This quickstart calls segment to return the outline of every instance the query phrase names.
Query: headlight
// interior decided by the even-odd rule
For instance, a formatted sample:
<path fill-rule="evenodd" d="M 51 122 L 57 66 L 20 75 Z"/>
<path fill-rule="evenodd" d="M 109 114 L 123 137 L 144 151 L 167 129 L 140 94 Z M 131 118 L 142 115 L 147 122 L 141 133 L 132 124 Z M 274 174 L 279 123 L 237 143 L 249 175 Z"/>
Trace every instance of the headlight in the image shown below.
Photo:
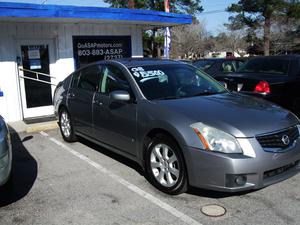
<path fill-rule="evenodd" d="M 199 122 L 200 123 L 195 123 L 191 125 L 195 132 L 197 134 L 203 145 L 205 150 L 209 150 L 214 151 L 226 153 L 243 153 L 243 152 L 235 137 L 225 132 L 212 127 L 211 127 Z"/>

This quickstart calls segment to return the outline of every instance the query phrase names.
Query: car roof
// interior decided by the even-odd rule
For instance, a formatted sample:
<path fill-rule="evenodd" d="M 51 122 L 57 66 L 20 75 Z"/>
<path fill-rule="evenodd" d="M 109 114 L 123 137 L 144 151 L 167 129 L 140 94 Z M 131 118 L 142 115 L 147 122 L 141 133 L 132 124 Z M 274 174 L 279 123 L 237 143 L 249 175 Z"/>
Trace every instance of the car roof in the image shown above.
<path fill-rule="evenodd" d="M 183 62 L 173 60 L 165 59 L 147 58 L 124 58 L 120 59 L 112 60 L 123 64 L 127 67 L 133 67 L 151 65 L 158 65 L 175 64 L 186 64 Z"/>
<path fill-rule="evenodd" d="M 300 55 L 296 55 L 292 54 L 294 55 L 282 55 L 266 56 L 257 56 L 250 59 L 254 59 L 265 58 L 274 59 L 290 59 L 288 60 L 295 59 L 300 59 Z"/>
<path fill-rule="evenodd" d="M 236 58 L 205 58 L 196 60 L 193 62 L 202 61 L 213 61 L 211 62 L 218 61 L 237 61 L 235 60 L 239 61 L 246 60 L 246 58 L 238 57 Z"/>
<path fill-rule="evenodd" d="M 75 72 L 77 72 L 90 66 L 100 64 L 98 63 L 105 62 L 117 62 L 122 64 L 126 66 L 127 67 L 136 67 L 150 65 L 168 65 L 172 64 L 176 65 L 181 64 L 188 64 L 188 63 L 180 61 L 165 59 L 147 58 L 121 58 L 123 59 L 106 60 L 102 60 L 93 62 L 82 66 L 74 71 Z"/>

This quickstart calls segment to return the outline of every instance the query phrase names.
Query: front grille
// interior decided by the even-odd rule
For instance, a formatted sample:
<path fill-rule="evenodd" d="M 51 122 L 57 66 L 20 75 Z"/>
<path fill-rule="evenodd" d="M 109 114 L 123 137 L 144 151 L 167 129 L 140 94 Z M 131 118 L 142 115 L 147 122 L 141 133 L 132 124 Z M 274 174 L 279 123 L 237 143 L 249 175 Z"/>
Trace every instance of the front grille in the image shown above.
<path fill-rule="evenodd" d="M 295 126 L 275 133 L 264 135 L 256 136 L 257 141 L 258 141 L 263 148 L 279 148 L 283 149 L 288 147 L 292 145 L 294 142 L 299 136 L 299 132 L 297 127 Z M 288 143 L 283 141 L 284 137 L 285 139 L 287 135 L 289 142 Z"/>

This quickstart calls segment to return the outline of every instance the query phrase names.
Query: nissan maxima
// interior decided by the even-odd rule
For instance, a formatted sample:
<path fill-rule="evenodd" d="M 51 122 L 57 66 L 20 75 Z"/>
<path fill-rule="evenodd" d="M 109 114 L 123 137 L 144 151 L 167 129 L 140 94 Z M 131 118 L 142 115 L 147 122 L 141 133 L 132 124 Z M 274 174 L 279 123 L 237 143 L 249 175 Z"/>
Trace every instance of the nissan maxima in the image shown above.
<path fill-rule="evenodd" d="M 293 176 L 300 170 L 300 140 L 299 136 L 300 122 L 295 115 L 277 105 L 262 99 L 228 91 L 220 84 L 212 78 L 191 65 L 176 61 L 168 60 L 142 59 L 121 59 L 109 61 L 99 61 L 80 68 L 70 75 L 56 87 L 54 98 L 55 112 L 58 117 L 61 133 L 64 140 L 68 142 L 76 141 L 77 136 L 81 136 L 110 150 L 136 161 L 142 166 L 149 181 L 158 189 L 169 194 L 178 194 L 186 191 L 189 186 L 220 191 L 235 192 L 262 188 Z"/>

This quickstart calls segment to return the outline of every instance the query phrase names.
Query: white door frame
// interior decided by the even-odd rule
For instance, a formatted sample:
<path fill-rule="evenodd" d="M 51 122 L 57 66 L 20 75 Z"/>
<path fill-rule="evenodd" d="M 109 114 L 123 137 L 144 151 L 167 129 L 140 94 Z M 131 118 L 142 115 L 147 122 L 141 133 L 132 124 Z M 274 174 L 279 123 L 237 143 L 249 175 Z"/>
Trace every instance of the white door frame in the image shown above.
<path fill-rule="evenodd" d="M 20 92 L 22 104 L 23 117 L 24 119 L 38 117 L 49 116 L 54 114 L 54 110 L 53 105 L 39 107 L 27 108 L 24 78 L 20 78 L 20 76 L 24 76 L 24 72 L 19 69 L 23 69 L 23 67 L 22 62 L 21 63 L 18 67 L 18 78 L 20 82 Z M 48 45 L 49 63 L 49 70 L 51 75 L 51 71 L 54 71 L 53 67 L 55 63 L 55 40 L 53 39 L 19 39 L 21 40 L 17 40 L 17 57 L 18 55 L 22 61 L 21 53 L 21 46 L 32 45 Z M 55 87 L 51 85 L 51 96 L 53 97 Z M 50 82 L 53 83 L 53 79 L 51 78 Z"/>

